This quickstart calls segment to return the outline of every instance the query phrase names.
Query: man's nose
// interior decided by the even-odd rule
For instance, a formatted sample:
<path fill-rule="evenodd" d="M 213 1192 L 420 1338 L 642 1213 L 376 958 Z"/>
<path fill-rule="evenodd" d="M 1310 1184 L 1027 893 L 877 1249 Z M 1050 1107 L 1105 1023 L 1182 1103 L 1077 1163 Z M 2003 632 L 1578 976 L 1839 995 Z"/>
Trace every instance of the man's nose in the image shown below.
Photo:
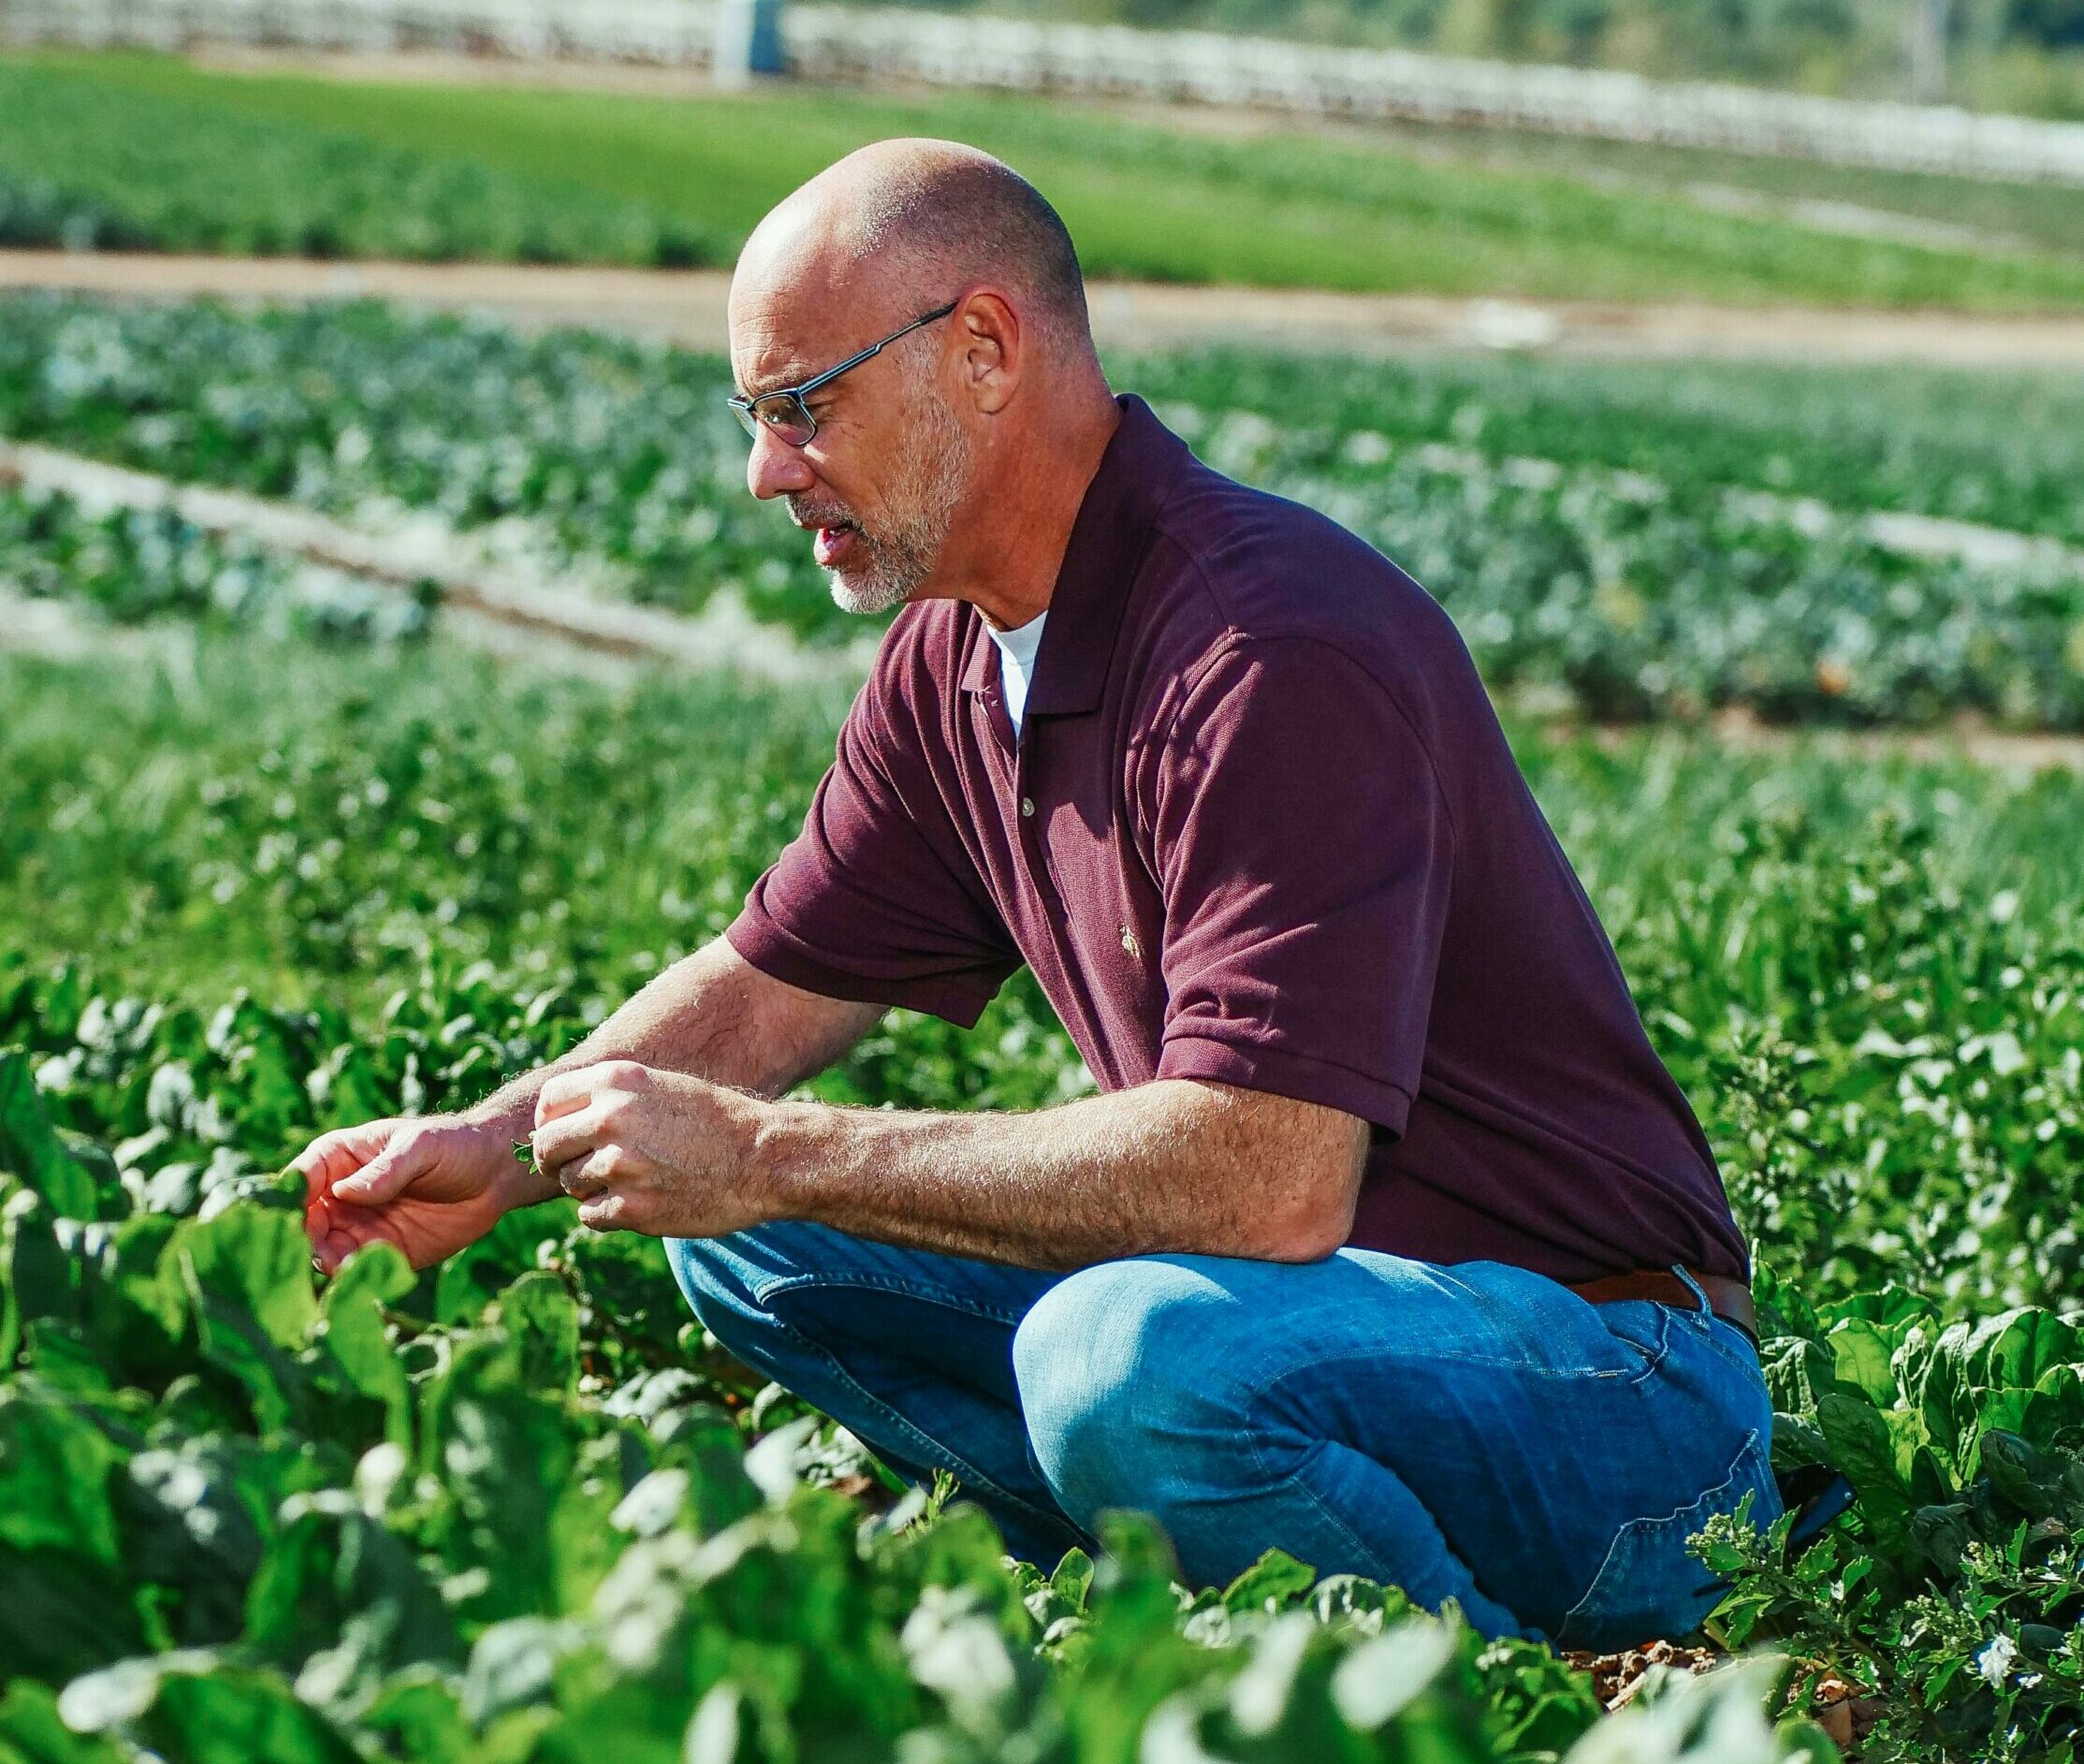
<path fill-rule="evenodd" d="M 801 450 L 786 445 L 763 424 L 754 438 L 748 461 L 747 479 L 750 491 L 756 499 L 766 500 L 780 494 L 809 489 L 815 483 L 814 475 Z"/>

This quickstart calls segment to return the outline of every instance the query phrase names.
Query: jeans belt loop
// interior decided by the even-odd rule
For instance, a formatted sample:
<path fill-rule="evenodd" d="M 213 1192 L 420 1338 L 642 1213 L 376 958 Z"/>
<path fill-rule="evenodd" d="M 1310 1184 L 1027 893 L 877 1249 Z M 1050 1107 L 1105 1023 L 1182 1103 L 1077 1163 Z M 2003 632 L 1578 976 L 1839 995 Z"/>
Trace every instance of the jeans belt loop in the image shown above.
<path fill-rule="evenodd" d="M 1569 1290 L 1596 1305 L 1628 1298 L 1644 1298 L 1672 1306 L 1684 1306 L 1689 1297 L 1699 1302 L 1701 1315 L 1728 1321 L 1750 1340 L 1755 1349 L 1759 1349 L 1755 1309 L 1747 1282 L 1722 1276 L 1697 1275 L 1679 1263 L 1666 1269 L 1643 1270 L 1597 1277 L 1584 1282 L 1566 1283 Z M 1719 1303 L 1706 1289 L 1712 1280 L 1721 1296 Z"/>
<path fill-rule="evenodd" d="M 1672 1263 L 1669 1270 L 1698 1297 L 1699 1312 L 1705 1318 L 1712 1318 L 1714 1314 L 1713 1307 L 1705 1291 L 1682 1263 Z"/>

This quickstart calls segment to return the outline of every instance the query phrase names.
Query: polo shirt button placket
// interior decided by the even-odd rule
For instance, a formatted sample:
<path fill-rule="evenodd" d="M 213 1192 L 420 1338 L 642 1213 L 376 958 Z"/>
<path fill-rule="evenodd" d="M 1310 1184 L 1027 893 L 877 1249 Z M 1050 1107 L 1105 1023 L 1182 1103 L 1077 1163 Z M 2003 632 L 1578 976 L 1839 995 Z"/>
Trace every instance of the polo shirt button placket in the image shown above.
<path fill-rule="evenodd" d="M 1014 783 L 1020 818 L 1024 824 L 1020 830 L 1019 842 L 1026 855 L 1027 873 L 1041 899 L 1053 917 L 1060 917 L 1062 912 L 1061 898 L 1043 841 L 1040 837 L 1037 821 L 1037 802 L 1026 783 L 1031 755 L 1025 750 L 1016 765 Z"/>

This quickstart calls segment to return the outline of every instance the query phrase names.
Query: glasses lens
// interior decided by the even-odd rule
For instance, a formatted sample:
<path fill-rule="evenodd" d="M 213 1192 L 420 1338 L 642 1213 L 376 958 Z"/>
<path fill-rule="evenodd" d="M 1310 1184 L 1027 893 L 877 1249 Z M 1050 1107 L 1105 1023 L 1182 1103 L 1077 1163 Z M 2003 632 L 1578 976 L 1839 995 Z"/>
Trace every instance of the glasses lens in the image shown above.
<path fill-rule="evenodd" d="M 753 412 L 759 424 L 785 444 L 792 446 L 804 446 L 813 436 L 815 426 L 804 405 L 794 394 L 773 394 L 754 401 Z"/>
<path fill-rule="evenodd" d="M 739 424 L 749 437 L 757 438 L 757 428 L 755 418 L 749 408 L 734 400 L 729 401 L 729 406 Z"/>

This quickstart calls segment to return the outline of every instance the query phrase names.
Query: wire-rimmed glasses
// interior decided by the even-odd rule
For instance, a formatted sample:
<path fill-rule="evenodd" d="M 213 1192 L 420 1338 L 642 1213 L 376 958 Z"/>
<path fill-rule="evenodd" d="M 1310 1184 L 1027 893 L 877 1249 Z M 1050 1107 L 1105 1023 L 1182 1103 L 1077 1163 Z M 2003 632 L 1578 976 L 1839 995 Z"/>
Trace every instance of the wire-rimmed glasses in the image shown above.
<path fill-rule="evenodd" d="M 817 422 L 803 401 L 811 393 L 867 359 L 908 332 L 951 313 L 960 301 L 952 301 L 908 323 L 885 338 L 795 386 L 775 389 L 752 398 L 734 393 L 726 399 L 747 434 L 756 440 L 763 428 L 792 447 L 803 447 L 817 433 Z"/>

